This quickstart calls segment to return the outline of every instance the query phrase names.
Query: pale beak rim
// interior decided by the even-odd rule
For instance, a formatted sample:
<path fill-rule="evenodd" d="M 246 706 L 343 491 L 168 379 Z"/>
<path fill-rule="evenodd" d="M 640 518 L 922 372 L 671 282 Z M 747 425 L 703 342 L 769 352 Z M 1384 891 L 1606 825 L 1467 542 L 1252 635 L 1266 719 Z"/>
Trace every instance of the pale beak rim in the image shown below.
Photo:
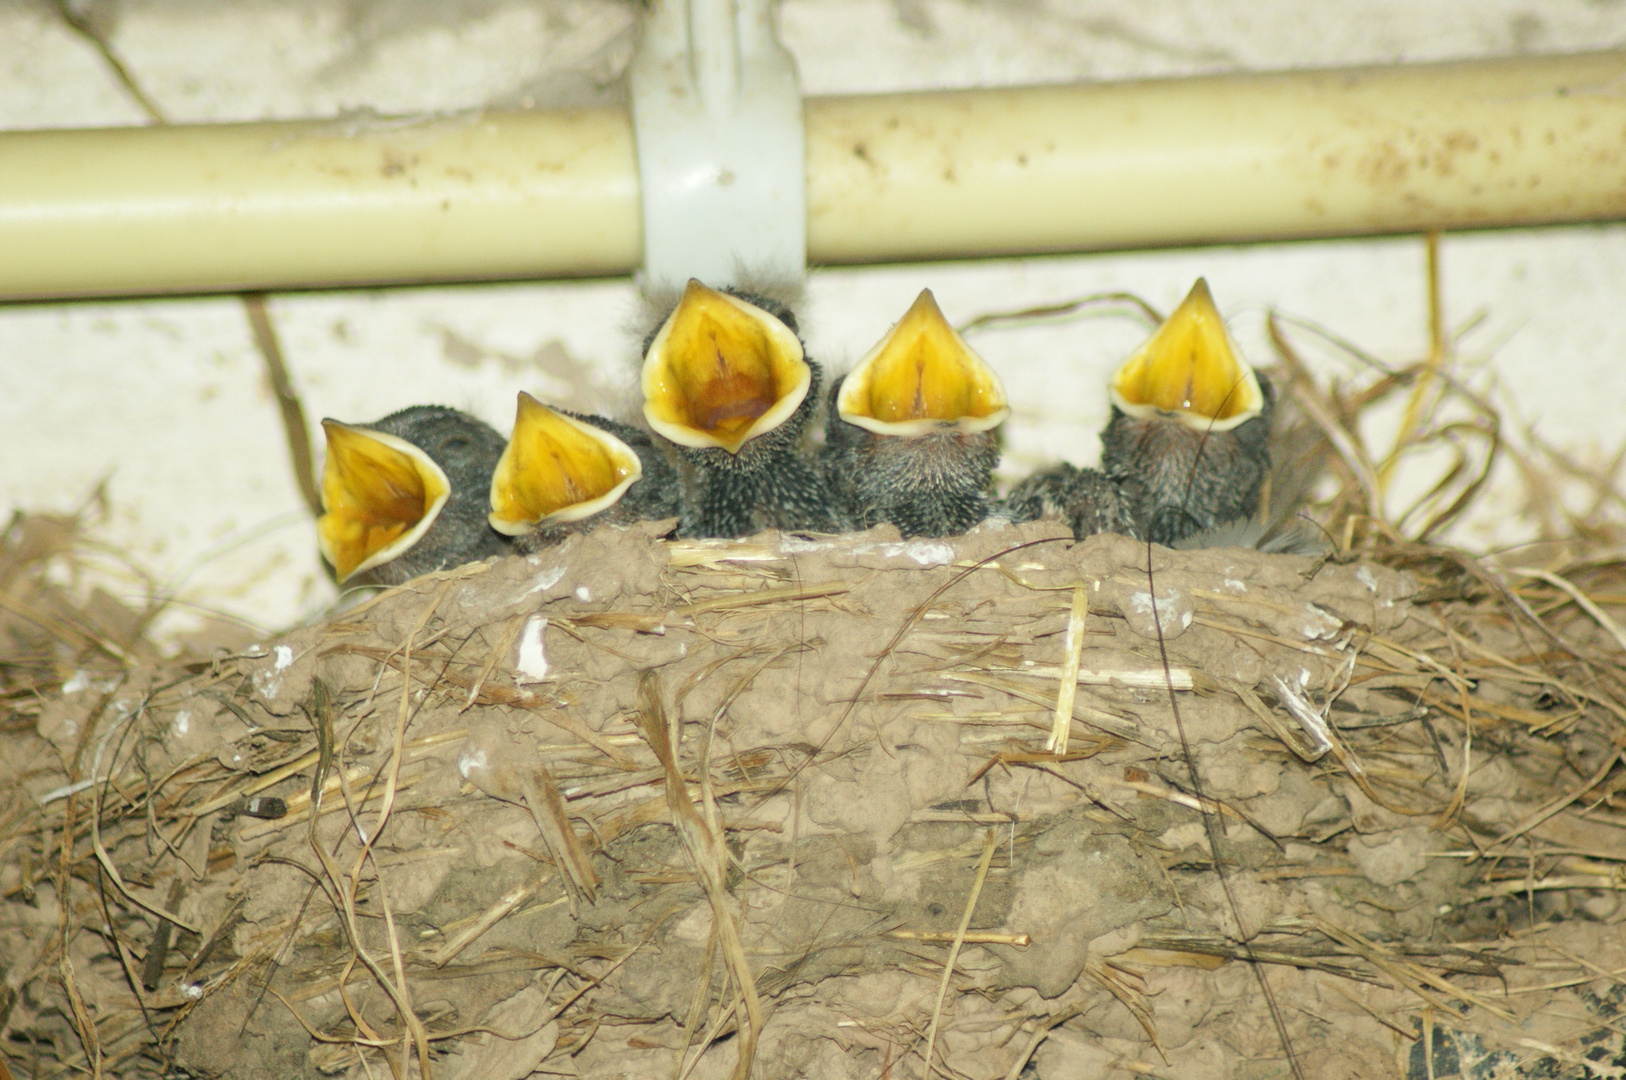
<path fill-rule="evenodd" d="M 421 519 L 403 534 L 364 559 L 346 573 L 340 570 L 340 560 L 322 523 L 335 513 L 329 506 L 327 477 L 328 467 L 324 460 L 322 491 L 323 515 L 318 520 L 318 545 L 320 553 L 334 569 L 339 583 L 343 584 L 361 573 L 394 560 L 404 554 L 417 544 L 437 520 L 451 494 L 450 482 L 442 468 L 421 448 L 405 439 L 361 425 L 355 425 L 324 419 L 322 424 L 325 431 L 336 428 L 370 438 L 408 457 L 413 462 L 431 490 L 438 489 Z"/>
<path fill-rule="evenodd" d="M 511 437 L 494 470 L 488 501 L 493 508 L 488 515 L 488 522 L 494 530 L 508 536 L 522 536 L 551 524 L 564 524 L 582 520 L 614 506 L 643 475 L 642 461 L 631 447 L 612 433 L 545 405 L 521 391 L 521 398 L 529 398 L 537 408 L 545 409 L 572 427 L 603 445 L 626 472 L 621 481 L 601 495 L 534 518 L 522 519 L 499 514 L 495 508 L 499 503 L 498 488 L 505 481 L 507 471 L 514 469 L 512 449 L 515 441 Z"/>
<path fill-rule="evenodd" d="M 876 434 L 904 438 L 914 438 L 937 433 L 982 433 L 999 427 L 1010 415 L 1009 398 L 999 374 L 961 336 L 942 315 L 930 290 L 925 288 L 910 308 L 845 376 L 835 402 L 838 416 L 844 422 Z M 921 312 L 935 324 L 939 333 L 946 332 L 947 343 L 968 358 L 975 374 L 967 380 L 976 384 L 979 380 L 999 406 L 984 416 L 965 415 L 952 420 L 925 418 L 900 421 L 880 420 L 861 411 L 863 400 L 868 394 L 873 370 L 901 332 L 918 332 L 911 324 L 922 317 Z"/>
<path fill-rule="evenodd" d="M 676 391 L 663 384 L 664 353 L 682 302 L 668 317 L 652 340 L 641 370 L 641 387 L 644 395 L 643 414 L 651 429 L 672 443 L 691 448 L 718 448 L 737 455 L 746 443 L 783 425 L 803 405 L 812 383 L 812 371 L 800 339 L 785 324 L 768 312 L 733 295 L 708 288 L 707 292 L 722 299 L 763 326 L 780 357 L 786 358 L 795 375 L 787 391 L 735 438 L 723 439 L 663 415 L 650 403 Z"/>

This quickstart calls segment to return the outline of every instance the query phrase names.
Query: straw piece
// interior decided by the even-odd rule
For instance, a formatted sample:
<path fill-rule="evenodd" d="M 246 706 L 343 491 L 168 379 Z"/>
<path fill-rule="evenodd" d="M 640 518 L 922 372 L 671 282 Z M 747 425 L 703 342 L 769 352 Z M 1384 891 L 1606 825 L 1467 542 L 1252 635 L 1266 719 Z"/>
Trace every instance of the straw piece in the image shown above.
<path fill-rule="evenodd" d="M 466 711 L 474 705 L 489 676 L 497 664 L 505 657 L 517 638 L 527 618 L 526 614 L 521 613 L 509 619 L 469 690 L 468 695 L 460 711 Z"/>
<path fill-rule="evenodd" d="M 1110 686 L 1138 689 L 1166 690 L 1171 682 L 1176 691 L 1194 691 L 1202 679 L 1190 667 L 1172 666 L 1166 674 L 1163 668 L 1110 668 L 1086 669 L 1080 666 L 1074 685 Z M 1017 668 L 987 668 L 990 673 L 1005 676 L 1024 676 L 1061 679 L 1065 668 L 1042 665 L 1034 665 Z"/>
<path fill-rule="evenodd" d="M 539 761 L 534 761 L 529 768 L 518 768 L 516 772 L 524 793 L 525 800 L 550 850 L 566 874 L 566 879 L 592 903 L 596 901 L 596 891 L 600 880 L 582 843 L 571 824 L 559 792 L 545 766 Z"/>
<path fill-rule="evenodd" d="M 1064 647 L 1064 662 L 1060 676 L 1052 729 L 1045 748 L 1052 753 L 1065 755 L 1072 722 L 1074 700 L 1078 684 L 1080 665 L 1088 612 L 1087 592 L 1083 583 L 1074 587 Z"/>
<path fill-rule="evenodd" d="M 1460 988 L 1416 964 L 1400 960 L 1383 947 L 1354 931 L 1344 929 L 1320 916 L 1312 916 L 1312 921 L 1323 933 L 1347 945 L 1403 985 L 1407 986 L 1428 1000 L 1421 992 L 1417 984 L 1427 985 L 1465 1003 L 1478 1006 L 1505 1020 L 1512 1020 L 1514 1014 L 1495 1005 L 1481 995 Z"/>
<path fill-rule="evenodd" d="M 960 922 L 955 932 L 949 955 L 945 961 L 932 1014 L 925 1051 L 923 1056 L 924 1068 L 923 1076 L 928 1080 L 932 1072 L 932 1060 L 943 1004 L 960 950 L 965 941 L 968 928 L 982 890 L 997 843 L 995 829 L 985 831 L 982 853 Z"/>
<path fill-rule="evenodd" d="M 516 911 L 538 893 L 546 878 L 541 877 L 510 889 L 478 916 L 473 922 L 461 929 L 438 950 L 427 958 L 427 962 L 436 967 L 443 967 L 475 941 L 504 918 Z"/>
<path fill-rule="evenodd" d="M 805 600 L 844 594 L 851 590 L 848 585 L 837 581 L 823 584 L 759 590 L 742 595 L 721 597 L 680 606 L 672 609 L 671 614 L 680 617 L 690 617 L 700 614 L 768 604 L 785 603 L 797 603 Z"/>
<path fill-rule="evenodd" d="M 1626 653 L 1626 631 L 1584 593 L 1565 578 L 1545 570 L 1510 567 L 1508 572 L 1528 577 L 1538 578 L 1558 588 L 1569 596 L 1610 634 L 1622 651 Z"/>
<path fill-rule="evenodd" d="M 1613 753 L 1606 754 L 1599 768 L 1579 785 L 1543 805 L 1513 829 L 1497 838 L 1490 848 L 1507 844 L 1545 822 L 1597 786 L 1609 773 L 1619 759 L 1622 745 L 1616 742 Z"/>
<path fill-rule="evenodd" d="M 1102 710 L 1074 703 L 1073 719 L 1092 725 L 1120 738 L 1157 749 L 1161 746 L 1152 733 L 1145 732 L 1129 721 Z M 941 672 L 938 677 L 951 681 L 977 684 L 989 687 L 1048 708 L 1053 706 L 1054 700 L 1018 684 L 1010 679 L 968 671 Z"/>
<path fill-rule="evenodd" d="M 1000 944 L 1018 947 L 1026 947 L 1031 945 L 1031 934 L 1015 934 L 987 931 L 968 931 L 962 934 L 933 931 L 892 930 L 887 935 L 896 939 L 943 943 Z"/>
<path fill-rule="evenodd" d="M 733 1080 L 744 1080 L 750 1075 L 763 1020 L 758 992 L 726 891 L 728 855 L 722 836 L 708 825 L 691 800 L 668 734 L 666 711 L 655 672 L 644 671 L 639 682 L 639 720 L 646 739 L 666 773 L 666 801 L 681 840 L 704 889 L 713 913 L 712 925 L 742 1001 L 747 1022 L 741 1038 Z"/>
<path fill-rule="evenodd" d="M 1294 729 L 1283 723 L 1273 710 L 1269 709 L 1252 689 L 1232 680 L 1221 680 L 1221 684 L 1233 692 L 1266 727 L 1303 762 L 1312 763 L 1320 760 L 1331 747 L 1330 739 L 1322 744 L 1306 738 L 1306 732 Z"/>

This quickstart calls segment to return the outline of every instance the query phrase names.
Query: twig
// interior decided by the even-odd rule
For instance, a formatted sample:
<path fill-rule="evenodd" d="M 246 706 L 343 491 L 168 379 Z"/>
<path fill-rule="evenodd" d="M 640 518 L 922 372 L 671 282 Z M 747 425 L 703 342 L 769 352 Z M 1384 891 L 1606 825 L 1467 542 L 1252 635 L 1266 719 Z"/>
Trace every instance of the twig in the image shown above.
<path fill-rule="evenodd" d="M 93 788 L 94 797 L 90 823 L 92 844 L 97 860 L 122 895 L 133 903 L 160 918 L 200 936 L 202 931 L 196 924 L 154 902 L 150 902 L 133 893 L 125 882 L 102 841 L 100 829 L 100 791 Z M 93 761 L 91 773 L 94 778 L 99 770 L 102 750 L 106 745 L 105 737 Z M 130 717 L 130 723 L 142 717 L 143 712 L 139 710 Z"/>
<path fill-rule="evenodd" d="M 1163 314 L 1136 294 L 1122 291 L 1089 295 L 1072 301 L 980 315 L 961 325 L 956 331 L 963 335 L 1008 322 L 1034 321 L 1073 314 L 1090 305 L 1112 303 L 1126 303 L 1136 308 L 1149 325 L 1156 327 L 1164 322 Z"/>
<path fill-rule="evenodd" d="M 1440 991 L 1462 1002 L 1479 1006 L 1505 1020 L 1513 1020 L 1511 1013 L 1492 1004 L 1482 996 L 1462 989 L 1416 964 L 1395 957 L 1381 946 L 1355 931 L 1345 929 L 1320 916 L 1313 916 L 1311 922 L 1328 936 L 1352 949 L 1399 983 L 1407 986 L 1428 1001 L 1428 996 L 1422 993 L 1419 983 Z"/>
<path fill-rule="evenodd" d="M 147 94 L 124 63 L 100 29 L 89 19 L 77 13 L 69 0 L 54 0 L 59 15 L 68 26 L 93 46 L 112 70 L 117 80 L 152 124 L 159 125 L 167 124 L 168 120 L 160 108 Z"/>
<path fill-rule="evenodd" d="M 316 480 L 309 430 L 300 398 L 288 372 L 277 335 L 268 313 L 265 293 L 245 293 L 242 297 L 246 314 L 256 346 L 263 359 L 271 386 L 279 407 L 297 486 L 312 516 L 320 516 L 323 512 L 322 498 Z"/>
<path fill-rule="evenodd" d="M 1472 898 L 1477 900 L 1520 895 L 1528 892 L 1579 889 L 1613 891 L 1626 891 L 1626 882 L 1613 876 L 1607 877 L 1577 874 L 1548 877 L 1531 880 L 1515 879 L 1496 882 L 1471 894 Z"/>
<path fill-rule="evenodd" d="M 529 615 L 523 612 L 512 617 L 505 626 L 496 644 L 491 651 L 469 690 L 467 698 L 459 712 L 464 712 L 475 704 L 489 676 L 499 662 L 505 657 L 517 638 L 522 626 Z"/>
<path fill-rule="evenodd" d="M 1382 486 L 1376 471 L 1364 450 L 1353 436 L 1332 415 L 1314 393 L 1302 389 L 1295 383 L 1294 399 L 1320 430 L 1354 474 L 1366 496 L 1366 512 L 1375 521 L 1383 521 Z"/>

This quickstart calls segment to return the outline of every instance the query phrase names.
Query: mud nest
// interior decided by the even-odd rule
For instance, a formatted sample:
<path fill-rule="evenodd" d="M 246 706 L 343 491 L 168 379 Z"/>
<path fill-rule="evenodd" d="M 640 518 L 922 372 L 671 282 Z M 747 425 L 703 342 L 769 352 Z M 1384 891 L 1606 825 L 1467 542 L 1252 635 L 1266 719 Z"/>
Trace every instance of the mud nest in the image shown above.
<path fill-rule="evenodd" d="M 374 1077 L 918 1077 L 1019 1077 L 1621 1076 L 1621 1051 L 1622 737 L 1618 628 L 1588 595 L 1619 579 L 1611 564 L 1503 583 L 1462 555 L 1399 545 L 1378 561 L 1320 560 L 1231 549 L 1175 552 L 1105 535 L 1076 543 L 1045 525 L 980 529 L 954 541 L 903 541 L 887 528 L 837 539 L 769 534 L 738 542 L 664 542 L 650 529 L 601 529 L 532 558 L 508 558 L 421 578 L 262 646 L 185 665 L 141 660 L 94 626 L 49 634 L 49 582 L 6 581 L 8 649 L 48 659 L 52 641 L 83 667 L 50 690 L 10 666 L 0 749 L 0 1073 L 28 1076 Z"/>

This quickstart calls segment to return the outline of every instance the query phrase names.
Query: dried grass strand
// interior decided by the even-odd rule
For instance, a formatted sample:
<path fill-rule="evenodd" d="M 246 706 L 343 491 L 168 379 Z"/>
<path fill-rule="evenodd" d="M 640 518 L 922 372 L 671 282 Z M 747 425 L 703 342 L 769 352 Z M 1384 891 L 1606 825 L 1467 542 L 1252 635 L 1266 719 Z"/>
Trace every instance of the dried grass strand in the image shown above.
<path fill-rule="evenodd" d="M 932 1060 L 944 1002 L 957 959 L 983 888 L 994 853 L 997 848 L 997 835 L 995 829 L 985 829 L 982 853 L 976 871 L 948 956 L 945 961 L 932 1013 L 923 1059 L 924 1066 L 923 1080 L 929 1080 L 933 1070 Z"/>
<path fill-rule="evenodd" d="M 1072 724 L 1074 700 L 1077 690 L 1088 611 L 1088 595 L 1083 583 L 1074 587 L 1064 645 L 1064 662 L 1059 675 L 1059 682 L 1052 729 L 1046 744 L 1046 751 L 1065 755 Z"/>
<path fill-rule="evenodd" d="M 1034 1031 L 1018 1056 L 1006 1073 L 1003 1080 L 1020 1080 L 1028 1062 L 1039 1047 L 1056 1027 L 1084 1011 L 1083 1006 L 1074 1004 L 1041 1020 L 1038 1028 Z"/>
<path fill-rule="evenodd" d="M 1537 578 L 1559 589 L 1567 595 L 1605 630 L 1626 654 L 1626 631 L 1583 592 L 1565 578 L 1546 570 L 1509 567 L 1508 572 L 1522 576 Z"/>
<path fill-rule="evenodd" d="M 1381 945 L 1352 930 L 1346 930 L 1322 916 L 1311 916 L 1311 921 L 1321 932 L 1347 946 L 1395 980 L 1397 985 L 1407 987 L 1431 1004 L 1432 1000 L 1422 992 L 1419 984 L 1435 989 L 1463 1003 L 1480 1007 L 1502 1019 L 1511 1021 L 1514 1015 L 1480 995 L 1463 989 L 1417 964 L 1395 956 Z"/>
<path fill-rule="evenodd" d="M 726 885 L 728 854 L 722 835 L 712 829 L 690 799 L 668 732 L 666 710 L 655 672 L 644 671 L 639 682 L 639 720 L 646 739 L 666 773 L 666 803 L 678 833 L 712 909 L 712 924 L 747 1017 L 740 1036 L 739 1055 L 732 1074 L 733 1080 L 745 1080 L 750 1074 L 763 1021 L 756 985 L 733 912 L 729 906 Z"/>
<path fill-rule="evenodd" d="M 1510 843 L 1551 818 L 1600 784 L 1620 759 L 1623 744 L 1617 741 L 1613 746 L 1612 752 L 1606 755 L 1600 767 L 1578 786 L 1548 802 L 1527 817 L 1517 826 L 1500 836 L 1482 852 L 1480 857 L 1490 857 L 1493 848 Z"/>

